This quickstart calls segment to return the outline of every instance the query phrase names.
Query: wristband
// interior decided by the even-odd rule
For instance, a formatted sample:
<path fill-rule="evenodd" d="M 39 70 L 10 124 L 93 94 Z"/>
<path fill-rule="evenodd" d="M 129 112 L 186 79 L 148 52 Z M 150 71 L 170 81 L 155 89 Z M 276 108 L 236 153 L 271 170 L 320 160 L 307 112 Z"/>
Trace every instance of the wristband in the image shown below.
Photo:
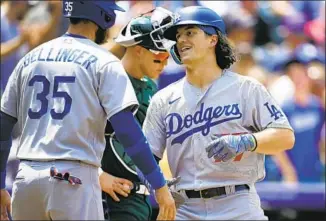
<path fill-rule="evenodd" d="M 0 172 L 1 173 L 0 182 L 0 187 L 1 189 L 5 189 L 6 174 L 5 170 L 4 172 Z"/>
<path fill-rule="evenodd" d="M 249 137 L 248 137 L 251 142 L 249 143 L 251 143 L 250 148 L 251 146 L 250 151 L 253 152 L 257 149 L 258 144 L 257 146 L 257 141 L 256 137 L 252 134 L 251 133 Z"/>
<path fill-rule="evenodd" d="M 157 166 L 155 170 L 152 172 L 146 175 L 144 175 L 145 177 L 151 185 L 152 188 L 156 190 L 162 187 L 166 184 L 166 181 L 163 175 L 159 166 Z"/>

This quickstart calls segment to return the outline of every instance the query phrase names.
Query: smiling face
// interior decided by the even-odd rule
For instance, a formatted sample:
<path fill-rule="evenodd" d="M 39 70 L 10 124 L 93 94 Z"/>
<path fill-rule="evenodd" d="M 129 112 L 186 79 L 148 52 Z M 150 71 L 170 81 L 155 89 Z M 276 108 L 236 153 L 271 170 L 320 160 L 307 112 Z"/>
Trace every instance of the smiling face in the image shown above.
<path fill-rule="evenodd" d="M 183 64 L 187 64 L 202 60 L 205 56 L 209 56 L 211 50 L 215 55 L 216 35 L 209 36 L 202 30 L 198 27 L 194 25 L 188 25 L 186 26 L 181 26 L 177 31 L 176 36 L 177 44 L 176 44 L 181 60 Z"/>

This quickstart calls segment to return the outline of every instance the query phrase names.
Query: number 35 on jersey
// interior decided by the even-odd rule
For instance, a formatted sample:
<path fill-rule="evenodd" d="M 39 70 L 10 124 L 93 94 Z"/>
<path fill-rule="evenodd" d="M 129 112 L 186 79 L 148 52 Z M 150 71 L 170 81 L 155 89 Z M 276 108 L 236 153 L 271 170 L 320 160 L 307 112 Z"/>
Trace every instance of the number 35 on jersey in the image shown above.
<path fill-rule="evenodd" d="M 75 83 L 75 76 L 55 76 L 53 80 L 53 86 L 50 82 L 45 76 L 41 75 L 36 75 L 29 81 L 28 86 L 32 87 L 38 84 L 42 84 L 42 88 L 43 88 L 41 92 L 37 93 L 36 100 L 31 103 L 39 102 L 41 107 L 37 110 L 33 110 L 33 108 L 29 108 L 28 113 L 29 118 L 34 119 L 40 119 L 44 115 L 48 113 L 49 104 L 49 100 L 52 99 L 54 103 L 58 99 L 63 99 L 65 104 L 62 112 L 57 112 L 53 107 L 49 112 L 52 118 L 57 120 L 61 120 L 70 112 L 72 101 L 71 96 L 67 92 L 63 91 L 59 91 L 59 84 L 70 84 Z M 49 96 L 50 91 L 50 87 L 53 87 L 53 93 Z"/>

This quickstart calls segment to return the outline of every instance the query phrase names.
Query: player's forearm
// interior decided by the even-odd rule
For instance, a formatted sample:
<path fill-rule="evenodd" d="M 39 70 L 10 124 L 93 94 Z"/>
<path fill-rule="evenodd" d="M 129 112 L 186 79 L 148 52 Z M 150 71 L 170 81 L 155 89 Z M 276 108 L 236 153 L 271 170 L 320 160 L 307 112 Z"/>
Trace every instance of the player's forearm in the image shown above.
<path fill-rule="evenodd" d="M 61 16 L 60 18 L 61 11 L 61 7 L 60 3 L 55 3 L 55 1 L 54 0 L 52 4 L 50 1 L 49 9 L 51 14 L 51 18 L 47 24 L 41 26 L 38 30 L 38 35 L 37 37 L 32 39 L 32 41 L 29 41 L 29 46 L 30 50 L 31 50 L 44 43 L 54 38 L 57 30 L 58 30 L 58 25 L 60 22 Z"/>
<path fill-rule="evenodd" d="M 293 131 L 287 129 L 273 128 L 269 128 L 262 131 L 254 134 L 255 137 L 257 141 L 257 147 L 255 151 L 253 152 L 272 155 L 281 152 L 285 150 L 292 149 L 293 145 L 294 145 L 295 139 Z"/>
<path fill-rule="evenodd" d="M 25 41 L 20 37 L 22 36 L 19 36 L 11 40 L 4 43 L 1 43 L 1 60 L 5 57 L 10 55 L 18 49 L 19 47 L 23 45 Z"/>

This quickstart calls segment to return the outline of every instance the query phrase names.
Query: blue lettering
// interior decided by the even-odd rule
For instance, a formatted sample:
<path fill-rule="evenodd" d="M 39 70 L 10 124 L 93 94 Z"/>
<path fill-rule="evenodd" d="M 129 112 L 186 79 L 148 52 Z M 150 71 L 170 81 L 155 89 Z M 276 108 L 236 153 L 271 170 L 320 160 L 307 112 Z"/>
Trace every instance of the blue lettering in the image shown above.
<path fill-rule="evenodd" d="M 194 118 L 194 123 L 197 124 L 203 122 L 203 111 L 204 105 L 203 102 L 200 106 L 200 110 L 196 112 L 195 111 Z"/>
<path fill-rule="evenodd" d="M 30 59 L 29 61 L 30 57 L 30 53 L 28 53 L 24 58 L 24 67 L 27 67 L 29 65 Z"/>
<path fill-rule="evenodd" d="M 53 48 L 51 48 L 48 55 L 46 59 L 47 62 L 54 61 L 54 59 L 49 57 L 51 56 L 51 54 L 53 50 Z"/>
<path fill-rule="evenodd" d="M 38 58 L 38 61 L 45 61 L 45 58 L 41 58 L 42 52 L 43 52 L 43 48 L 41 48 Z"/>
<path fill-rule="evenodd" d="M 63 49 L 63 50 L 58 60 L 61 61 L 66 62 L 67 58 L 68 58 L 69 54 L 72 49 Z"/>
<path fill-rule="evenodd" d="M 204 110 L 204 104 L 202 103 L 198 112 L 197 110 L 194 115 L 188 114 L 182 119 L 181 115 L 177 113 L 171 113 L 166 116 L 165 120 L 167 127 L 167 138 L 175 134 L 180 133 L 182 129 L 187 128 L 191 129 L 177 136 L 172 140 L 171 145 L 178 143 L 182 144 L 186 138 L 196 133 L 200 132 L 204 136 L 208 135 L 212 127 L 223 123 L 229 121 L 240 119 L 242 115 L 238 104 L 227 105 L 223 106 L 218 106 L 213 109 L 213 107 L 209 107 Z M 193 125 L 197 125 L 201 123 L 204 123 L 197 127 L 192 128 Z M 222 115 L 226 117 L 222 119 L 219 119 Z"/>
<path fill-rule="evenodd" d="M 278 120 L 280 117 L 284 117 L 283 116 L 282 112 L 275 107 L 275 105 L 273 105 L 269 106 L 269 104 L 267 101 L 264 105 L 264 107 L 265 105 L 271 115 L 272 118 L 273 116 L 274 120 Z"/>
<path fill-rule="evenodd" d="M 193 121 L 192 117 L 193 119 L 192 115 L 188 114 L 190 115 L 185 116 L 184 123 L 184 127 L 186 128 L 190 128 L 192 125 L 192 119 Z"/>
<path fill-rule="evenodd" d="M 204 113 L 204 121 L 211 121 L 212 117 L 212 109 L 213 111 L 212 107 L 210 107 L 206 109 Z"/>
<path fill-rule="evenodd" d="M 23 67 L 26 67 L 31 64 L 37 61 L 56 62 L 73 62 L 77 64 L 82 66 L 87 69 L 91 66 L 90 65 L 95 63 L 99 59 L 95 56 L 88 53 L 90 52 L 83 51 L 79 49 L 60 48 L 57 52 L 56 48 L 49 48 L 48 54 L 47 52 L 47 48 L 40 48 L 35 50 L 34 50 L 29 53 L 26 55 L 24 57 Z M 85 56 L 88 55 L 88 57 Z"/>
<path fill-rule="evenodd" d="M 225 106 L 224 107 L 224 112 L 226 116 L 229 116 L 231 113 L 229 110 L 231 106 L 232 105 L 227 105 Z"/>
<path fill-rule="evenodd" d="M 55 59 L 56 63 L 58 61 L 60 61 L 60 59 L 61 53 L 63 49 L 61 47 L 59 51 L 60 52 L 58 52 L 56 57 Z"/>
<path fill-rule="evenodd" d="M 215 108 L 213 113 L 213 117 L 216 118 L 220 118 L 218 117 L 222 116 L 223 112 L 224 109 L 220 106 L 219 106 Z"/>
<path fill-rule="evenodd" d="M 241 115 L 240 108 L 239 110 L 239 105 L 237 104 L 233 104 L 232 107 L 231 114 L 234 115 Z"/>
<path fill-rule="evenodd" d="M 169 126 L 169 130 L 167 132 L 167 138 L 174 134 L 176 134 L 180 132 L 183 128 L 182 122 L 182 118 L 179 114 L 175 113 L 173 113 L 166 116 L 165 121 L 166 121 L 168 126 Z M 177 126 L 175 130 L 174 129 L 174 119 L 176 120 L 176 124 Z"/>
<path fill-rule="evenodd" d="M 35 50 L 31 53 L 30 64 L 35 62 L 36 60 L 36 55 L 38 51 L 39 53 L 39 50 Z"/>
<path fill-rule="evenodd" d="M 85 61 L 84 62 L 82 65 L 83 66 L 87 69 L 89 68 L 90 64 L 94 63 L 98 60 L 96 56 L 92 55 Z"/>
<path fill-rule="evenodd" d="M 71 61 L 75 60 L 76 56 L 77 57 L 76 53 L 78 53 L 82 50 L 78 49 L 74 49 L 69 56 L 67 61 L 69 62 L 73 62 Z"/>
<path fill-rule="evenodd" d="M 83 52 L 79 54 L 79 56 L 75 59 L 74 63 L 81 65 L 81 63 L 80 59 L 82 59 L 83 58 L 85 54 L 90 54 L 88 52 L 84 51 Z"/>

